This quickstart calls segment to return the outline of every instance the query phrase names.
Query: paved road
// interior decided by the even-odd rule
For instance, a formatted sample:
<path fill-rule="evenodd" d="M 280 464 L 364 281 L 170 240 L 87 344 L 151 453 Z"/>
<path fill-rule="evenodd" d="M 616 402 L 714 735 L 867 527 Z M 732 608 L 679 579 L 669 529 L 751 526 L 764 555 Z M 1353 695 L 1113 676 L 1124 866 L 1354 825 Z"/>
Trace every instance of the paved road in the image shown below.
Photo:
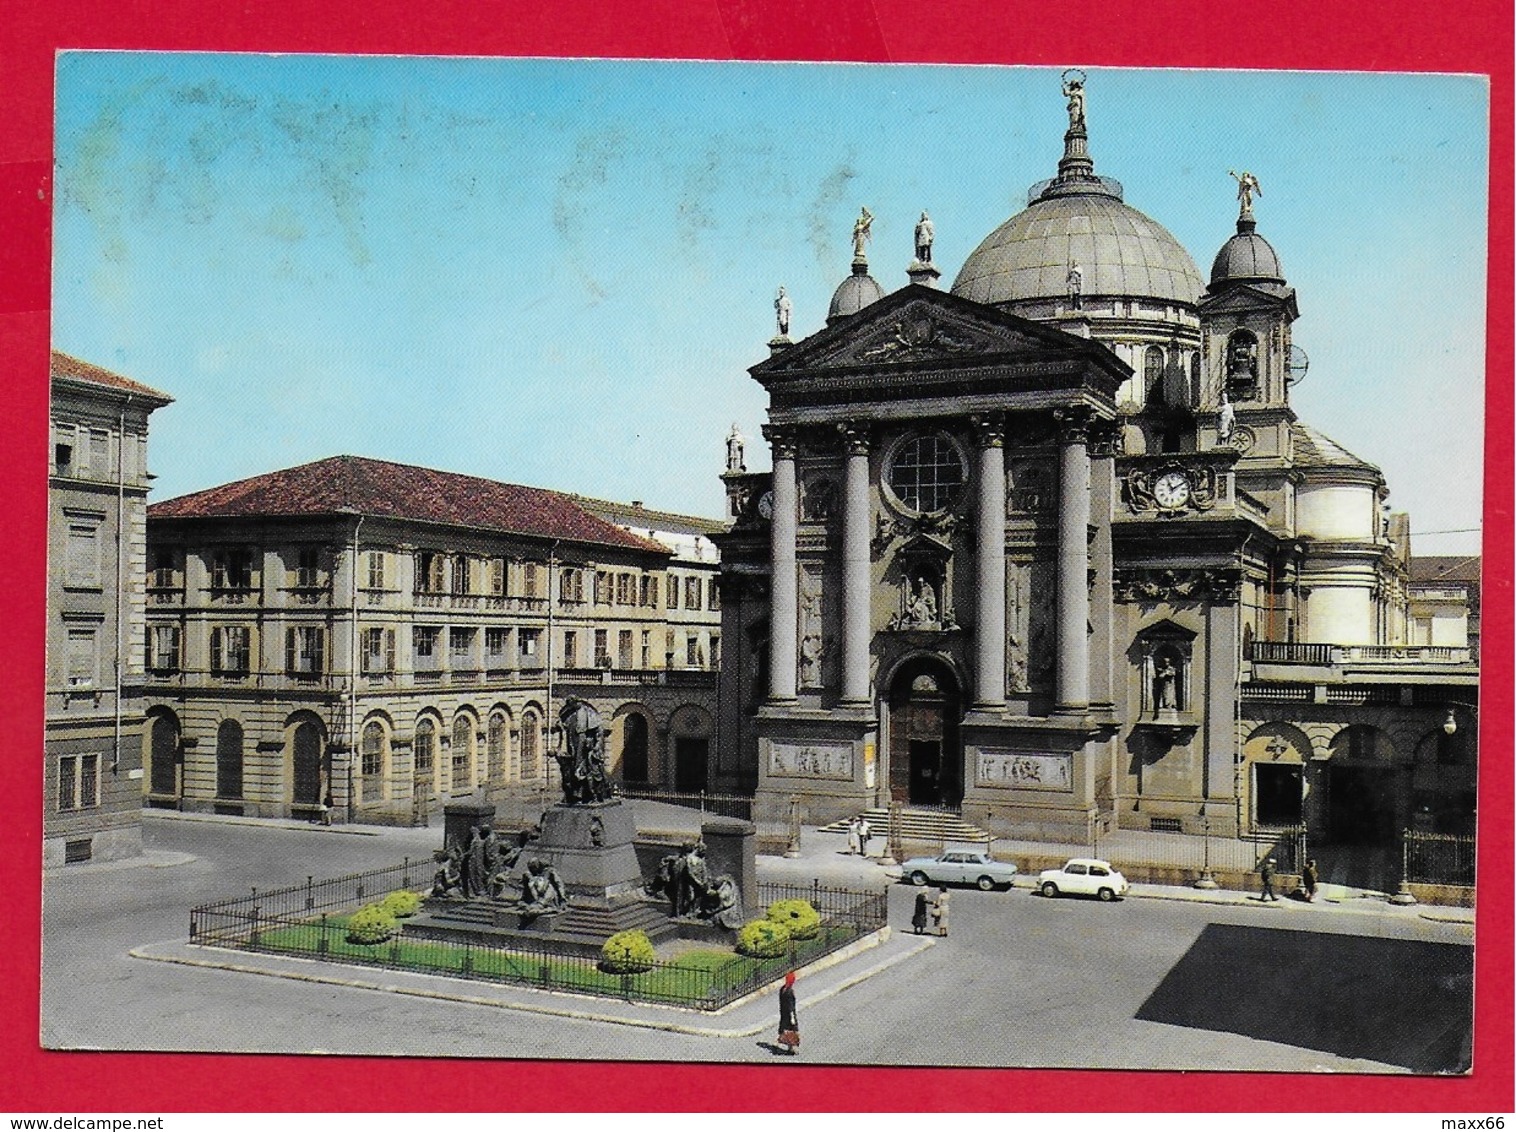
<path fill-rule="evenodd" d="M 1429 922 L 1399 910 L 1357 912 L 1292 904 L 1227 906 L 1135 899 L 1118 904 L 966 890 L 954 894 L 953 935 L 820 1002 L 801 997 L 806 1059 L 841 1064 L 926 1064 L 1400 1072 L 1454 1067 L 1463 1052 L 1472 985 L 1468 926 Z M 373 835 L 148 817 L 144 824 L 149 849 L 196 858 L 170 867 L 63 871 L 46 879 L 42 1037 L 48 1047 L 728 1061 L 771 1059 L 761 1038 L 700 1036 L 143 961 L 126 954 L 133 947 L 185 936 L 188 906 L 214 897 L 426 855 L 439 838 L 437 830 L 386 830 Z M 873 863 L 821 860 L 768 865 L 792 875 L 814 863 L 817 871 L 883 878 Z M 914 890 L 896 884 L 891 893 L 892 923 L 906 925 Z M 903 953 L 918 941 L 897 935 L 870 963 Z"/>

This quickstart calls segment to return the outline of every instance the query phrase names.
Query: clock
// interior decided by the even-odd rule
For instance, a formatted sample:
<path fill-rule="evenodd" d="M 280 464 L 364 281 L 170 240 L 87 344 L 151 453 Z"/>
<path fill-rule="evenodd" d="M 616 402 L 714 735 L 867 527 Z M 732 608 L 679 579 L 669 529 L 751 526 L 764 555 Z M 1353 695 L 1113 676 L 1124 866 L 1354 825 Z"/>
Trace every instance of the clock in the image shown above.
<path fill-rule="evenodd" d="M 1304 378 L 1309 366 L 1309 358 L 1305 351 L 1297 345 L 1292 344 L 1288 349 L 1286 361 L 1286 380 L 1289 385 L 1297 384 Z"/>
<path fill-rule="evenodd" d="M 1185 472 L 1181 470 L 1175 469 L 1164 473 L 1155 480 L 1153 486 L 1153 496 L 1159 507 L 1168 510 L 1178 510 L 1184 507 L 1190 498 L 1191 490 L 1189 480 Z"/>
<path fill-rule="evenodd" d="M 772 519 L 774 504 L 774 496 L 772 491 L 766 491 L 760 497 L 757 504 L 757 509 L 758 513 L 762 519 L 767 520 Z"/>

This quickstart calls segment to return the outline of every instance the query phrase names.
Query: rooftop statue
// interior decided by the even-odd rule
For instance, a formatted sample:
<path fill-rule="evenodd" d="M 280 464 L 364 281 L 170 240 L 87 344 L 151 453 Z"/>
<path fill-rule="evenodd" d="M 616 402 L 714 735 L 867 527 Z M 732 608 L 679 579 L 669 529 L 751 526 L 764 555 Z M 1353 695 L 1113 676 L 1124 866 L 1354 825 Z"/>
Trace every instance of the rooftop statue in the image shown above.
<path fill-rule="evenodd" d="M 853 229 L 854 255 L 855 260 L 865 259 L 866 254 L 866 245 L 871 236 L 871 228 L 873 217 L 865 205 L 861 210 L 859 218 L 855 222 Z"/>
<path fill-rule="evenodd" d="M 931 263 L 932 246 L 934 241 L 934 226 L 927 212 L 923 211 L 915 229 L 916 260 L 922 263 Z"/>
<path fill-rule="evenodd" d="M 1076 70 L 1064 71 L 1062 90 L 1068 101 L 1069 125 L 1071 130 L 1086 128 L 1085 112 L 1084 73 Z"/>
<path fill-rule="evenodd" d="M 1240 210 L 1240 216 L 1250 216 L 1252 209 L 1252 199 L 1255 194 L 1261 196 L 1261 186 L 1256 176 L 1249 171 L 1244 171 L 1240 174 L 1229 170 L 1229 174 L 1238 181 L 1238 198 L 1241 203 Z"/>
<path fill-rule="evenodd" d="M 792 304 L 784 286 L 780 284 L 774 304 L 777 320 L 778 332 L 779 336 L 788 336 Z"/>

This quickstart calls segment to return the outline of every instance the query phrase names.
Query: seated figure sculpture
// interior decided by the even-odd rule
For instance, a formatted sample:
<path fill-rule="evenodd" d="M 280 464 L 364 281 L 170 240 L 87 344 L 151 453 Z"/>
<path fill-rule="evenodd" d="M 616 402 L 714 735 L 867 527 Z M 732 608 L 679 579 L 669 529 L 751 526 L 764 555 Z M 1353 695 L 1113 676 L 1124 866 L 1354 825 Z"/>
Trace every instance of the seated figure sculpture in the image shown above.
<path fill-rule="evenodd" d="M 567 894 L 563 884 L 555 870 L 539 859 L 535 858 L 529 862 L 527 870 L 522 876 L 521 911 L 529 916 L 563 911 L 567 906 Z"/>
<path fill-rule="evenodd" d="M 431 895 L 439 897 L 460 897 L 464 895 L 461 862 L 461 854 L 454 848 L 447 850 L 439 850 L 434 855 L 439 864 L 434 877 Z"/>

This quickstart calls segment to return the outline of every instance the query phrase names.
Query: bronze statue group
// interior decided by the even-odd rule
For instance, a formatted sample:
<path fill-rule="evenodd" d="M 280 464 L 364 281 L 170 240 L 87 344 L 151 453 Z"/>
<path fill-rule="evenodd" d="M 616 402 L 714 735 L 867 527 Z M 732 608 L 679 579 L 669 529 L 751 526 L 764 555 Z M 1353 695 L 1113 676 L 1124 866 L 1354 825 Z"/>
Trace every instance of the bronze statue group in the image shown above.
<path fill-rule="evenodd" d="M 672 916 L 708 920 L 720 926 L 734 930 L 742 925 L 743 915 L 738 887 L 733 877 L 728 874 L 713 875 L 705 856 L 706 849 L 702 842 L 685 842 L 678 852 L 664 856 L 655 875 L 646 887 L 649 895 L 666 897 L 670 902 Z"/>

